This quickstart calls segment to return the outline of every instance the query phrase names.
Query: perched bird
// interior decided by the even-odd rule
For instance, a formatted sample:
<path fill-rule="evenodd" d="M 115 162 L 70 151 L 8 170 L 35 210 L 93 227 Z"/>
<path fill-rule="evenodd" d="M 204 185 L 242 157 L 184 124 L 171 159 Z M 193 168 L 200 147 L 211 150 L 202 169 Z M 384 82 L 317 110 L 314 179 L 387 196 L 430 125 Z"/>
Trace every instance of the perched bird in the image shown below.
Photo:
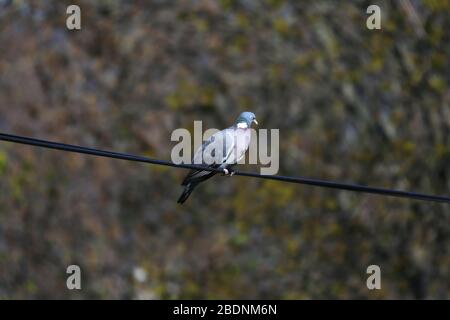
<path fill-rule="evenodd" d="M 232 166 L 238 163 L 244 156 L 250 144 L 251 134 L 250 128 L 252 123 L 258 124 L 254 113 L 250 112 L 243 112 L 237 119 L 234 125 L 228 128 L 218 132 L 207 139 L 195 153 L 192 162 L 194 164 L 198 164 L 217 169 L 222 169 L 225 175 L 233 176 Z M 180 204 L 184 203 L 198 184 L 214 176 L 218 172 L 203 170 L 197 170 L 193 169 L 188 174 L 183 181 L 184 190 L 178 200 Z"/>

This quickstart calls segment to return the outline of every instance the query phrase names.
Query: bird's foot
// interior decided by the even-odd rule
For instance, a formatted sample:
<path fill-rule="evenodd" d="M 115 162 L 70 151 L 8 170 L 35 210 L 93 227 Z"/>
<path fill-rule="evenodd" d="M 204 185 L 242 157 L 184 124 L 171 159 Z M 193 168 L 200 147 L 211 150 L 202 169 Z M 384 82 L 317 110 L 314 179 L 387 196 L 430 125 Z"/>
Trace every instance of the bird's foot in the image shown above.
<path fill-rule="evenodd" d="M 231 177 L 232 176 L 235 174 L 234 169 L 233 171 L 230 167 L 229 169 L 224 168 L 223 171 L 224 171 L 224 175 L 227 175 Z"/>

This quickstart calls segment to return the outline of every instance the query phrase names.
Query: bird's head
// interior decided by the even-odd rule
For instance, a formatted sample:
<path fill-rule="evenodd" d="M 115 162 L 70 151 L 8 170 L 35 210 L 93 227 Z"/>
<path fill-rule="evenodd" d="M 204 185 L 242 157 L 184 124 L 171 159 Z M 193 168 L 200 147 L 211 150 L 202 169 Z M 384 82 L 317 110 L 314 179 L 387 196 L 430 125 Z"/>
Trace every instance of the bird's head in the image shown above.
<path fill-rule="evenodd" d="M 240 114 L 235 123 L 238 128 L 247 128 L 251 127 L 251 124 L 254 123 L 257 125 L 258 125 L 255 114 L 251 112 L 244 112 Z"/>

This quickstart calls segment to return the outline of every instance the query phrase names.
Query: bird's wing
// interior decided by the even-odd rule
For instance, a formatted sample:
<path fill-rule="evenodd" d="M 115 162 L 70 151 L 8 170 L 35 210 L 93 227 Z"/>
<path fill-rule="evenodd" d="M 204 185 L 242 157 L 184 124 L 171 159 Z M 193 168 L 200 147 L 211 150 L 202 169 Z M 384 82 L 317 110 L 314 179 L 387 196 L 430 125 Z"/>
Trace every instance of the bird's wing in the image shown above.
<path fill-rule="evenodd" d="M 217 168 L 226 163 L 227 159 L 231 157 L 234 149 L 235 141 L 232 129 L 229 128 L 218 132 L 208 138 L 196 152 L 194 155 L 192 163 L 202 165 L 213 168 Z M 211 173 L 210 171 L 202 170 L 194 170 L 196 169 L 190 171 L 186 178 L 184 179 L 183 184 L 184 185 L 188 183 L 193 179 L 201 178 Z"/>
<path fill-rule="evenodd" d="M 226 160 L 225 163 L 231 165 L 238 163 L 245 155 L 249 147 L 251 135 L 250 137 L 250 131 L 244 131 L 237 129 L 233 129 L 234 142 L 232 150 Z"/>
<path fill-rule="evenodd" d="M 233 140 L 232 134 L 229 129 L 225 129 L 216 133 L 207 139 L 199 149 L 195 152 L 193 159 L 193 163 L 200 164 L 209 165 L 218 164 L 222 164 L 227 157 L 230 149 L 232 149 Z"/>

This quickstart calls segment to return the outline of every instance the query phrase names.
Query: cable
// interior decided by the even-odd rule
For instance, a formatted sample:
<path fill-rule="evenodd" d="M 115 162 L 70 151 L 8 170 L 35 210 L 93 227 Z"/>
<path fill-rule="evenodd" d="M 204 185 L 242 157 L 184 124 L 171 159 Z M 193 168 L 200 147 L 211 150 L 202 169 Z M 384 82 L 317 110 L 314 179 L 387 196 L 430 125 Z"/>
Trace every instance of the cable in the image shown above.
<path fill-rule="evenodd" d="M 169 161 L 154 159 L 146 157 L 122 153 L 101 150 L 79 146 L 48 141 L 8 134 L 0 133 L 0 140 L 16 143 L 71 152 L 124 160 L 181 168 L 211 171 L 223 173 L 223 170 L 214 168 L 206 167 L 202 165 L 188 164 L 176 164 Z M 344 190 L 382 195 L 396 197 L 409 198 L 419 200 L 450 203 L 450 197 L 424 194 L 390 189 L 380 188 L 322 180 L 299 177 L 282 176 L 274 175 L 263 175 L 251 172 L 234 171 L 234 175 L 259 178 L 264 179 L 315 186 Z"/>

